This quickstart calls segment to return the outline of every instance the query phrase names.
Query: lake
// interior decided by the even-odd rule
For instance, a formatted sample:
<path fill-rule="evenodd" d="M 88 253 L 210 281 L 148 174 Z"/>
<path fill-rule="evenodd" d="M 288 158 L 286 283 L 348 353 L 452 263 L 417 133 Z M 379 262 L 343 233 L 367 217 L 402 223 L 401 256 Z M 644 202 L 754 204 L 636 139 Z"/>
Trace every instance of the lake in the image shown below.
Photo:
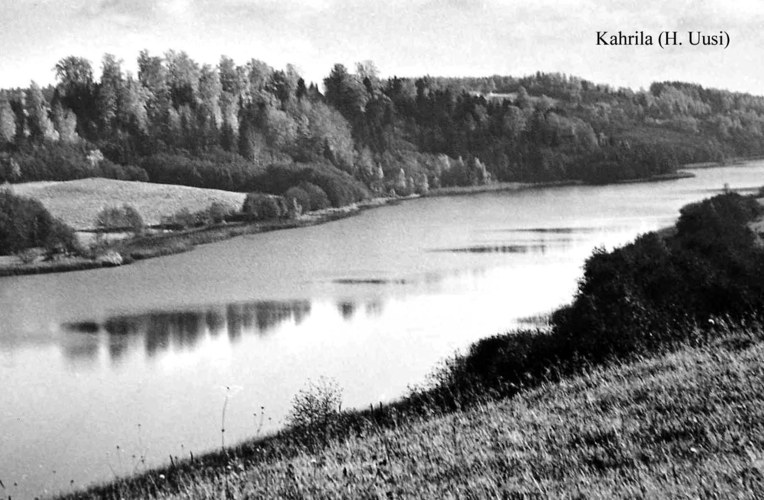
<path fill-rule="evenodd" d="M 122 268 L 0 279 L 0 466 L 1 496 L 23 497 L 68 491 L 168 462 L 168 455 L 183 457 L 221 447 L 221 413 L 227 397 L 225 441 L 229 444 L 282 427 L 294 394 L 319 377 L 334 378 L 343 389 L 344 407 L 363 407 L 403 396 L 410 385 L 422 384 L 442 360 L 480 338 L 532 324 L 534 316 L 544 315 L 573 298 L 584 261 L 597 246 L 609 248 L 629 242 L 639 234 L 673 224 L 681 206 L 719 193 L 724 186 L 751 191 L 764 184 L 764 161 L 746 165 L 694 170 L 696 177 L 656 183 L 560 187 L 413 200 L 362 212 L 357 216 L 317 226 L 254 235 L 199 247 L 188 253 L 141 262 Z"/>

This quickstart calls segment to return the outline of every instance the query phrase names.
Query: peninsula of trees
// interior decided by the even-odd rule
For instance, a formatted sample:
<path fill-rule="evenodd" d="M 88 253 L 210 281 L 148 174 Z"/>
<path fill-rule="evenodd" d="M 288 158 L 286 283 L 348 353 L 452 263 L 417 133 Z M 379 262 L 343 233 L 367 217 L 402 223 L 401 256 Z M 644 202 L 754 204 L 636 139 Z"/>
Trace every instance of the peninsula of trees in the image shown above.
<path fill-rule="evenodd" d="M 41 87 L 32 82 L 29 88 L 0 90 L 0 182 L 64 180 L 96 176 L 281 195 L 303 182 L 319 186 L 335 207 L 375 193 L 404 195 L 424 192 L 433 187 L 476 185 L 499 181 L 537 182 L 567 180 L 601 183 L 672 173 L 681 163 L 719 161 L 729 157 L 764 154 L 764 98 L 677 82 L 654 83 L 649 90 L 616 89 L 571 76 L 539 73 L 524 77 L 496 76 L 480 78 L 380 78 L 372 62 L 359 63 L 353 73 L 338 63 L 320 85 L 306 83 L 291 65 L 280 71 L 254 59 L 240 66 L 224 55 L 216 66 L 196 62 L 184 52 L 169 51 L 160 57 L 143 50 L 138 56 L 137 75 L 123 71 L 123 62 L 106 53 L 98 71 L 89 60 L 71 55 L 55 64 L 56 86 Z"/>

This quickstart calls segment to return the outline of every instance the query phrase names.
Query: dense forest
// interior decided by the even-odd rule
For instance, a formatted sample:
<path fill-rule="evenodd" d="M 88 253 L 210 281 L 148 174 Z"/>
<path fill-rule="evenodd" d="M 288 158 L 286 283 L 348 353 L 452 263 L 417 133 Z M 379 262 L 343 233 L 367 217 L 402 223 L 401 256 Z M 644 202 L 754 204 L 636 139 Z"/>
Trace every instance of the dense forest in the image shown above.
<path fill-rule="evenodd" d="M 0 182 L 72 179 L 95 176 L 274 194 L 321 189 L 333 206 L 345 205 L 374 193 L 417 194 L 434 187 L 476 185 L 499 181 L 552 181 L 573 179 L 601 183 L 671 173 L 680 164 L 764 153 L 764 98 L 677 82 L 654 83 L 647 92 L 616 89 L 571 76 L 539 73 L 527 77 L 443 78 L 380 78 L 373 62 L 358 63 L 354 73 L 338 63 L 331 70 L 320 86 L 306 82 L 291 65 L 280 71 L 254 59 L 241 66 L 224 55 L 216 66 L 197 63 L 184 52 L 169 51 L 161 57 L 142 50 L 137 59 L 137 76 L 124 71 L 122 61 L 107 53 L 101 62 L 99 78 L 91 61 L 71 55 L 55 64 L 56 85 L 42 88 L 33 82 L 28 88 L 0 90 Z"/>

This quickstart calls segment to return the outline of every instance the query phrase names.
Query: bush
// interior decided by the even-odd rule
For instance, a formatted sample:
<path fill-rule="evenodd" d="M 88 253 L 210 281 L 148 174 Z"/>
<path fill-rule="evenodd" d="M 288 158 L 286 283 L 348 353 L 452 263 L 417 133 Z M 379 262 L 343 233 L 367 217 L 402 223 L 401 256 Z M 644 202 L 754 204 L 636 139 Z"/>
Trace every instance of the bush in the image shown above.
<path fill-rule="evenodd" d="M 243 206 L 242 211 L 248 220 L 257 221 L 278 218 L 287 215 L 286 201 L 282 197 L 258 193 L 249 193 L 246 197 Z"/>
<path fill-rule="evenodd" d="M 342 207 L 362 200 L 368 198 L 368 191 L 363 185 L 348 174 L 333 167 L 320 165 L 313 167 L 309 170 L 309 174 L 306 180 L 320 187 L 326 194 L 330 202 L 333 207 Z"/>
<path fill-rule="evenodd" d="M 762 211 L 755 201 L 735 194 L 725 194 L 683 208 L 675 236 L 662 237 L 654 233 L 643 235 L 630 244 L 612 251 L 597 250 L 585 263 L 584 274 L 572 304 L 553 312 L 551 332 L 522 331 L 484 339 L 473 345 L 465 356 L 458 356 L 437 374 L 432 396 L 437 398 L 441 406 L 457 406 L 473 398 L 494 394 L 512 394 L 524 386 L 533 385 L 607 361 L 663 351 L 683 342 L 710 339 L 719 331 L 713 326 L 719 317 L 733 322 L 754 320 L 759 322 L 764 316 L 764 251 L 757 245 L 747 224 Z"/>
<path fill-rule="evenodd" d="M 30 264 L 36 261 L 40 256 L 39 251 L 33 248 L 29 248 L 18 252 L 17 256 L 23 264 Z"/>
<path fill-rule="evenodd" d="M 368 191 L 363 184 L 348 174 L 328 164 L 320 163 L 301 164 L 297 163 L 271 165 L 253 181 L 259 191 L 275 194 L 282 194 L 294 185 L 304 189 L 312 196 L 312 192 L 304 188 L 304 184 L 309 183 L 314 185 L 322 190 L 333 207 L 340 207 L 360 201 L 368 197 Z M 319 209 L 312 206 L 313 210 Z"/>
<path fill-rule="evenodd" d="M 285 192 L 284 196 L 288 204 L 295 202 L 300 206 L 303 212 L 306 212 L 312 210 L 311 205 L 310 195 L 304 190 L 298 187 L 292 187 Z"/>
<path fill-rule="evenodd" d="M 316 185 L 309 182 L 301 182 L 297 187 L 301 189 L 308 194 L 310 202 L 310 210 L 320 210 L 328 208 L 332 205 L 331 204 L 325 191 Z"/>
<path fill-rule="evenodd" d="M 96 217 L 95 224 L 97 228 L 108 231 L 128 231 L 137 234 L 141 234 L 145 227 L 142 217 L 135 208 L 128 204 L 125 204 L 121 207 L 106 207 L 99 212 Z"/>
<path fill-rule="evenodd" d="M 20 252 L 30 248 L 44 247 L 49 254 L 61 251 L 77 251 L 78 247 L 73 229 L 53 217 L 38 200 L 17 196 L 6 190 L 0 190 L 0 255 L 8 255 Z"/>
<path fill-rule="evenodd" d="M 287 417 L 287 421 L 290 426 L 305 429 L 330 431 L 332 425 L 336 423 L 341 412 L 342 400 L 342 389 L 335 380 L 320 377 L 317 383 L 309 380 L 306 386 L 293 397 L 291 409 Z"/>
<path fill-rule="evenodd" d="M 163 226 L 172 229 L 184 229 L 222 223 L 232 215 L 232 211 L 226 204 L 219 202 L 213 202 L 208 208 L 195 212 L 191 212 L 188 208 L 184 208 L 169 216 L 163 216 L 161 222 Z"/>
<path fill-rule="evenodd" d="M 721 195 L 682 208 L 675 236 L 664 239 L 655 234 L 644 235 L 625 247 L 609 252 L 597 251 L 585 262 L 584 275 L 573 303 L 553 314 L 553 323 L 560 340 L 587 357 L 599 359 L 644 349 L 651 350 L 683 336 L 689 324 L 702 324 L 715 316 L 738 318 L 761 311 L 764 306 L 764 252 L 755 243 L 755 237 L 746 224 L 762 211 L 756 201 L 733 193 Z"/>
<path fill-rule="evenodd" d="M 193 227 L 199 224 L 199 219 L 198 215 L 193 213 L 187 208 L 184 208 L 179 210 L 170 216 L 163 216 L 161 220 L 163 226 L 173 229 L 184 229 Z"/>
<path fill-rule="evenodd" d="M 226 205 L 220 202 L 214 202 L 207 208 L 206 213 L 207 223 L 213 223 L 218 224 L 224 222 L 231 214 L 231 209 Z"/>

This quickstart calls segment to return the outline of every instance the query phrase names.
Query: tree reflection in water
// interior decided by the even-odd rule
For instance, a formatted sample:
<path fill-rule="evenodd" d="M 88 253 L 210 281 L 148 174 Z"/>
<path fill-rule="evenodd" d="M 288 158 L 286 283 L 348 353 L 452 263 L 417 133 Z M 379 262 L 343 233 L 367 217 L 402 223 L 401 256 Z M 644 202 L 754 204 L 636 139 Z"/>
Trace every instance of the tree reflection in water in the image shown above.
<path fill-rule="evenodd" d="M 307 300 L 293 301 L 263 301 L 248 303 L 239 303 L 180 311 L 154 311 L 138 314 L 123 314 L 110 317 L 101 324 L 93 321 L 70 322 L 63 325 L 64 330 L 84 334 L 63 339 L 63 352 L 67 359 L 76 363 L 93 360 L 97 357 L 101 343 L 105 343 L 111 362 L 118 362 L 130 348 L 142 345 L 148 357 L 153 357 L 172 347 L 191 351 L 206 334 L 216 337 L 225 332 L 231 343 L 235 343 L 245 334 L 266 335 L 282 323 L 289 321 L 299 324 L 310 314 L 311 304 Z"/>
<path fill-rule="evenodd" d="M 271 300 L 242 303 L 219 304 L 184 310 L 151 311 L 133 314 L 116 314 L 100 322 L 90 319 L 62 324 L 62 329 L 73 335 L 64 335 L 61 339 L 62 352 L 67 360 L 79 366 L 94 365 L 104 349 L 110 363 L 117 364 L 129 354 L 138 351 L 143 352 L 151 359 L 169 350 L 192 351 L 205 339 L 226 335 L 232 345 L 248 335 L 266 336 L 282 324 L 290 322 L 299 326 L 311 313 L 311 302 L 307 300 L 276 301 Z M 473 279 L 485 275 L 485 269 L 480 267 L 442 272 L 429 272 L 391 279 L 374 277 L 344 278 L 332 280 L 336 284 L 349 288 L 364 287 L 420 287 L 429 288 L 442 285 L 446 280 L 469 278 Z M 335 303 L 337 312 L 344 321 L 351 322 L 361 315 L 369 317 L 382 315 L 385 302 L 378 296 L 361 300 L 342 298 Z"/>

